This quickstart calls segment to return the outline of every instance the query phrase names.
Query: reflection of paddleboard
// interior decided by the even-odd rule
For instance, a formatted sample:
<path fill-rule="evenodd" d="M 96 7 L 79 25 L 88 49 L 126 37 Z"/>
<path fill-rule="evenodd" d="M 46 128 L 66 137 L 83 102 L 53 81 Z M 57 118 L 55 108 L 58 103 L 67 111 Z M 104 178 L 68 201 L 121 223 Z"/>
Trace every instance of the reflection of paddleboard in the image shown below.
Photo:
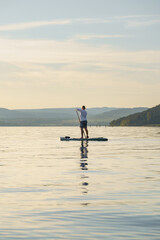
<path fill-rule="evenodd" d="M 60 140 L 63 141 L 108 141 L 108 139 L 106 138 L 101 137 L 93 138 L 82 138 L 84 139 L 80 138 L 72 138 L 68 136 L 64 136 L 66 137 L 60 137 Z"/>

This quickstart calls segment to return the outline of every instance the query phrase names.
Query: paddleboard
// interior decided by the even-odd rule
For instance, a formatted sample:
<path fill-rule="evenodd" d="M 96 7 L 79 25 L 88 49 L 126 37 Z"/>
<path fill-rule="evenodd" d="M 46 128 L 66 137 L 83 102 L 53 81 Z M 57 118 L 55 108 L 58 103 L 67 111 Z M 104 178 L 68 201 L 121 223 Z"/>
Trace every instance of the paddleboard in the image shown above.
<path fill-rule="evenodd" d="M 60 137 L 60 140 L 63 141 L 108 141 L 108 139 L 106 138 L 101 137 L 93 138 L 82 138 L 84 139 L 80 138 L 72 138 L 68 136 L 64 136 L 66 137 Z"/>

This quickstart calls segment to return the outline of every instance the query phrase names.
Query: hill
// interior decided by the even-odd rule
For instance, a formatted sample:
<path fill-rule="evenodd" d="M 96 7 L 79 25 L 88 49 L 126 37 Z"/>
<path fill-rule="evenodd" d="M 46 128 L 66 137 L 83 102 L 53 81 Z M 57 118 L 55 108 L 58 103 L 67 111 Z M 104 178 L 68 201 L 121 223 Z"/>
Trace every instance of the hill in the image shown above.
<path fill-rule="evenodd" d="M 116 119 L 127 116 L 131 114 L 132 114 L 144 111 L 145 110 L 147 110 L 147 108 L 142 107 L 140 108 L 121 108 L 114 110 L 113 110 L 92 116 L 90 117 L 89 115 L 88 119 L 90 123 L 90 124 L 105 125 L 109 125 L 110 122 Z"/>
<path fill-rule="evenodd" d="M 110 122 L 110 126 L 141 126 L 156 125 L 160 124 L 160 105 L 156 106 L 140 113 L 133 114 L 126 117 L 121 118 Z"/>
<path fill-rule="evenodd" d="M 59 108 L 33 109 L 29 109 L 11 110 L 3 108 L 0 108 L 0 126 L 76 126 L 79 124 L 78 121 L 74 108 Z M 87 109 L 88 115 L 88 119 L 89 125 L 109 125 L 109 122 L 120 117 L 123 117 L 128 115 L 132 113 L 139 112 L 144 110 L 147 108 L 116 108 L 105 107 L 101 108 L 89 108 Z"/>
<path fill-rule="evenodd" d="M 77 114 L 76 116 L 75 109 L 73 108 L 56 108 L 36 109 L 29 109 L 11 110 L 4 108 L 0 108 L 0 126 L 69 126 L 78 125 Z M 117 108 L 104 107 L 100 108 L 96 107 L 98 108 L 89 108 L 87 109 L 88 113 L 89 116 L 93 116 L 97 114 L 101 114 L 101 113 L 110 111 Z"/>

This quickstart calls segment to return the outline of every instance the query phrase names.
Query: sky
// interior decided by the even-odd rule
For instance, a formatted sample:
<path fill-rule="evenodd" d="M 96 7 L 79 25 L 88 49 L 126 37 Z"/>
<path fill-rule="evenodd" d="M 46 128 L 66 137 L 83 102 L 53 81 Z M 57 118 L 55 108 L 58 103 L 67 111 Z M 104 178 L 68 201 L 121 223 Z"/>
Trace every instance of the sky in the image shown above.
<path fill-rule="evenodd" d="M 152 107 L 160 103 L 160 0 L 49 0 L 0 0 L 0 107 L 12 109 L 22 109 L 72 107 L 76 107 L 84 105 L 87 107 Z"/>

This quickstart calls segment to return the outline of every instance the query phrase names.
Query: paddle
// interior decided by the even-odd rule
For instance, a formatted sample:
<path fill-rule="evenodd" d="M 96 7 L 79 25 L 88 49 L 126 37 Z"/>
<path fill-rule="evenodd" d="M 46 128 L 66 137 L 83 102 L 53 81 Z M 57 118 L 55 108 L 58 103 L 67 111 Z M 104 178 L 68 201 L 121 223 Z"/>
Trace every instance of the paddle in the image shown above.
<path fill-rule="evenodd" d="M 78 118 L 80 124 L 80 119 L 77 109 L 76 111 Z M 83 128 L 83 133 L 86 138 L 86 135 Z"/>

